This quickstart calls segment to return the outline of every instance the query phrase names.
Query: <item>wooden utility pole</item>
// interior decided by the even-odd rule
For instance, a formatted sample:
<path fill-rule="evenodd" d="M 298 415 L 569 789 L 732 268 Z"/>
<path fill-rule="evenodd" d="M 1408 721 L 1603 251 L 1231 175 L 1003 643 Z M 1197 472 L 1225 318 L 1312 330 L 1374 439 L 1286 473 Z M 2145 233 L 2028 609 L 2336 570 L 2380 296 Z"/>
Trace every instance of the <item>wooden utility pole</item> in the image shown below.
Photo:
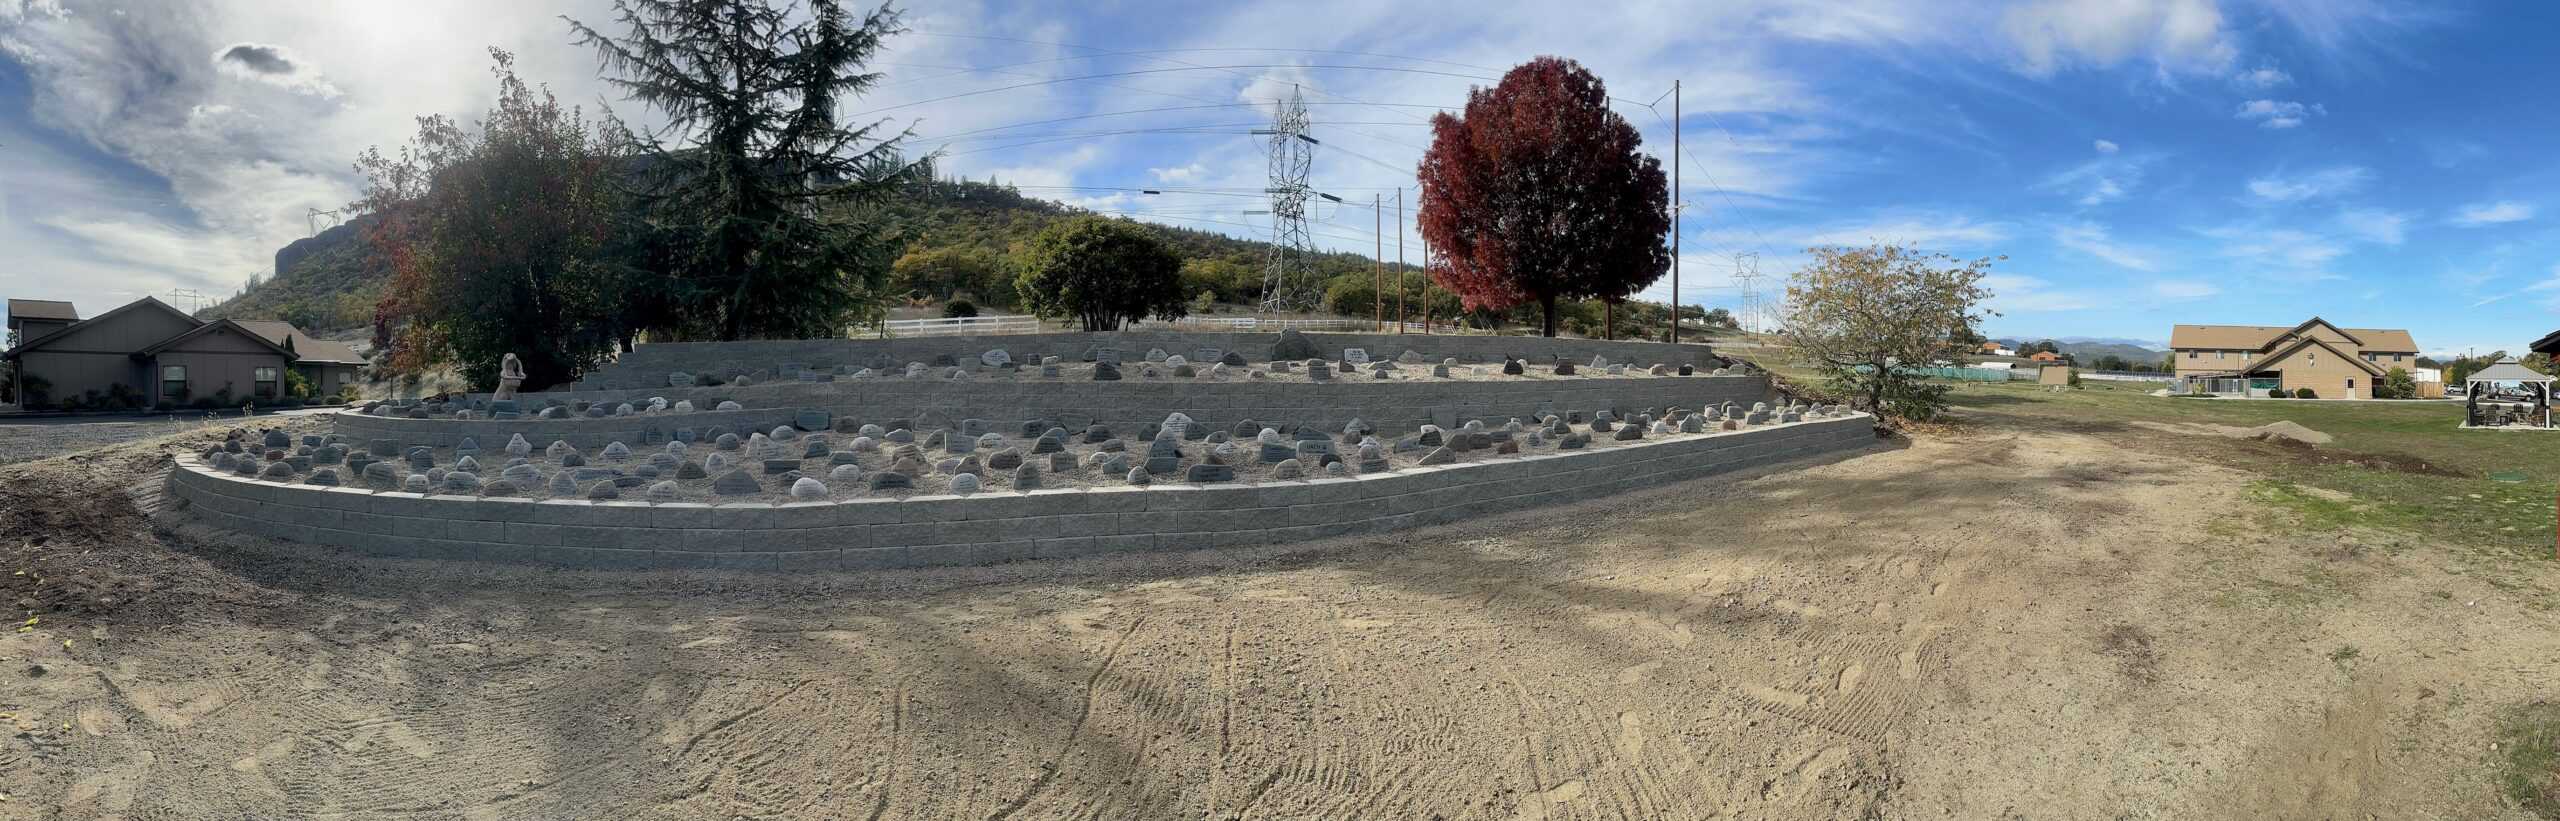
<path fill-rule="evenodd" d="M 1674 344 L 1678 344 L 1681 319 L 1681 293 L 1679 285 L 1680 263 L 1679 255 L 1682 213 L 1680 183 L 1680 153 L 1681 141 L 1680 98 L 1680 81 L 1676 79 L 1672 95 L 1674 102 L 1675 114 L 1672 120 L 1675 143 L 1673 185 L 1670 193 L 1673 216 L 1672 234 L 1673 258 L 1671 300 L 1671 327 L 1669 341 Z"/>
<path fill-rule="evenodd" d="M 1383 331 L 1383 248 L 1381 200 L 1378 195 L 1373 193 L 1373 237 L 1375 248 L 1373 252 L 1373 329 Z"/>
<path fill-rule="evenodd" d="M 1405 221 L 1402 200 L 1402 190 L 1401 185 L 1398 190 L 1397 204 L 1399 217 L 1398 232 L 1398 261 L 1399 267 L 1398 294 L 1399 320 L 1396 333 L 1405 333 L 1404 322 L 1405 318 L 1404 273 L 1404 230 Z"/>

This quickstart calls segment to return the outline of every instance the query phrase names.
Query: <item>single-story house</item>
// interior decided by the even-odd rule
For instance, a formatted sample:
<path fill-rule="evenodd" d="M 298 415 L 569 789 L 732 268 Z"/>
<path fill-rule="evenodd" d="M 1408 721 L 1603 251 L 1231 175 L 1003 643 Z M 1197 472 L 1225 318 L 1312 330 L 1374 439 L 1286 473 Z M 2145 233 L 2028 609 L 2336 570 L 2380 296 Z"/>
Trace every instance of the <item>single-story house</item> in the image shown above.
<path fill-rule="evenodd" d="M 2050 351 L 2040 351 L 2027 357 L 2032 361 L 2040 363 L 2059 363 L 2063 358 L 2057 353 Z"/>
<path fill-rule="evenodd" d="M 2307 387 L 2320 398 L 2372 398 L 2372 386 L 2394 368 L 2415 369 L 2419 349 L 2405 329 L 2343 329 L 2316 316 L 2295 326 L 2174 325 L 2170 341 L 2176 377 L 2191 388 L 2214 394 L 2262 396 L 2275 389 L 2294 394 Z"/>
<path fill-rule="evenodd" d="M 201 400 L 230 404 L 286 396 L 286 372 L 296 372 L 310 382 L 314 396 L 333 396 L 355 381 L 365 360 L 344 343 L 317 339 L 281 321 L 200 320 L 149 296 L 83 321 L 68 303 L 9 299 L 9 328 L 18 332 L 17 343 L 0 357 L 14 363 L 15 393 L 27 407 L 51 406 L 74 400 L 84 404 L 135 407 L 179 407 Z"/>

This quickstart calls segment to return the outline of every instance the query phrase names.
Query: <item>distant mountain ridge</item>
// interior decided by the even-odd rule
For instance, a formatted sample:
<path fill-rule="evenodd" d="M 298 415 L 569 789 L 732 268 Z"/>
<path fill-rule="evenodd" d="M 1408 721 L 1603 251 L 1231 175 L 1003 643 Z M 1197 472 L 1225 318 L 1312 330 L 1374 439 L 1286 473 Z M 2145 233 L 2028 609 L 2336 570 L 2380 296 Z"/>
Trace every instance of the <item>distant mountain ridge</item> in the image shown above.
<path fill-rule="evenodd" d="M 2122 358 L 2129 362 L 2157 362 L 2166 355 L 2165 346 L 2158 348 L 2150 347 L 2156 343 L 2147 340 L 2123 338 L 2079 337 L 2053 338 L 2061 353 L 2071 356 L 2078 363 L 2085 366 L 2102 357 L 2111 355 Z M 1993 340 L 2013 349 L 2025 344 L 2045 340 L 2044 336 L 2032 338 L 2001 338 Z"/>

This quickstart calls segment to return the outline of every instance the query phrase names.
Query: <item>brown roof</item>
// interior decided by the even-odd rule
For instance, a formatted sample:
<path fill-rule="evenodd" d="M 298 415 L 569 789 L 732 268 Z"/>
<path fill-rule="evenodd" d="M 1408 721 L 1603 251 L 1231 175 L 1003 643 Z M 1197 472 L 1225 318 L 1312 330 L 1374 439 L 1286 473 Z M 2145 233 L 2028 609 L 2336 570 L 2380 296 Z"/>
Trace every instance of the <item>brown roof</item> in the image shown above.
<path fill-rule="evenodd" d="M 6 304 L 6 313 L 11 320 L 31 319 L 69 321 L 78 321 L 79 317 L 72 303 L 65 301 L 22 299 L 7 299 Z"/>
<path fill-rule="evenodd" d="M 67 337 L 92 323 L 103 321 L 127 311 L 145 307 L 155 307 L 199 326 L 204 323 L 185 312 L 149 296 L 141 298 L 84 321 L 73 323 L 31 340 L 23 340 L 18 346 L 0 354 L 0 358 L 15 359 L 28 350 L 45 344 L 55 339 Z"/>
<path fill-rule="evenodd" d="M 2278 337 L 2304 326 L 2202 325 L 2174 325 L 2169 344 L 2172 349 L 2191 349 L 2263 350 Z M 2359 329 L 2338 327 L 2341 332 L 2360 341 L 2362 350 L 2416 353 L 2418 349 L 2408 332 L 2400 329 Z"/>
<path fill-rule="evenodd" d="M 288 348 L 298 354 L 298 362 L 317 363 L 366 364 L 366 360 L 345 343 L 313 337 L 290 323 L 278 320 L 240 320 L 235 323 L 275 345 Z"/>
<path fill-rule="evenodd" d="M 299 359 L 298 354 L 280 343 L 248 329 L 241 323 L 234 320 L 223 319 L 205 322 L 192 329 L 169 337 L 133 353 L 136 358 L 150 356 L 198 336 L 225 328 L 237 329 L 254 340 L 284 355 L 289 359 Z"/>

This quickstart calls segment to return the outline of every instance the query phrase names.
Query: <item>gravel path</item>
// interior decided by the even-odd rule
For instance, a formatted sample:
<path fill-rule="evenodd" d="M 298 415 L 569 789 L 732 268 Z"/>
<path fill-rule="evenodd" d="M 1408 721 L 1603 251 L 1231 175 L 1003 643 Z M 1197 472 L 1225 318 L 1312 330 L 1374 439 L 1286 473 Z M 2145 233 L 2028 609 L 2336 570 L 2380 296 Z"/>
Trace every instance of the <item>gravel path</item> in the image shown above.
<path fill-rule="evenodd" d="M 0 465 L 46 459 L 115 444 L 199 428 L 211 429 L 240 423 L 236 415 L 225 417 L 217 423 L 202 412 L 189 412 L 181 415 L 133 416 L 79 416 L 0 419 Z M 308 415 L 322 409 L 312 409 L 274 414 L 261 414 L 261 417 Z"/>

